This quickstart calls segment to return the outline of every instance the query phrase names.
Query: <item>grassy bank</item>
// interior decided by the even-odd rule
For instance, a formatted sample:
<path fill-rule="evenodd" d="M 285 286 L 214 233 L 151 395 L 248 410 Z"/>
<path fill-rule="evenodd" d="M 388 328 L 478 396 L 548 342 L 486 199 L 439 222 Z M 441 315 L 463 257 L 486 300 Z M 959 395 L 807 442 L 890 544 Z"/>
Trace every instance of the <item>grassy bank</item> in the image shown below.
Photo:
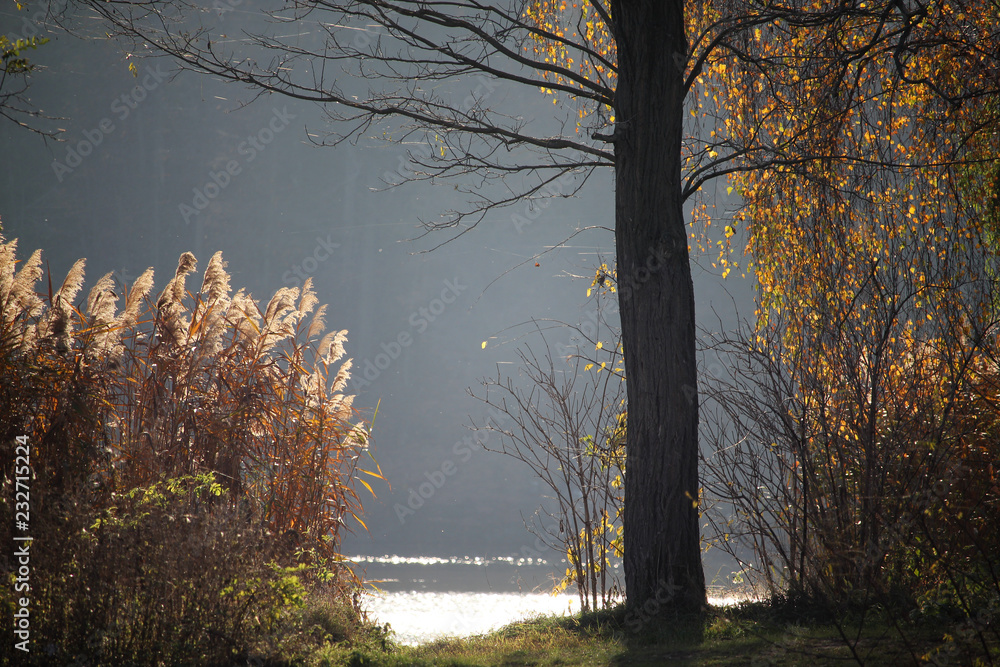
<path fill-rule="evenodd" d="M 712 608 L 702 616 L 649 619 L 640 627 L 621 609 L 574 617 L 551 617 L 512 624 L 493 633 L 468 639 L 439 641 L 417 647 L 348 649 L 328 647 L 314 654 L 312 665 L 389 666 L 393 667 L 435 665 L 462 666 L 520 666 L 577 665 L 586 666 L 649 665 L 731 666 L 742 665 L 899 665 L 922 664 L 953 665 L 993 664 L 975 638 L 961 633 L 962 619 L 940 615 L 903 619 L 875 613 L 848 613 L 839 619 L 824 610 L 781 602 L 747 604 L 737 608 Z M 1000 657 L 997 646 L 992 645 L 992 661 Z"/>

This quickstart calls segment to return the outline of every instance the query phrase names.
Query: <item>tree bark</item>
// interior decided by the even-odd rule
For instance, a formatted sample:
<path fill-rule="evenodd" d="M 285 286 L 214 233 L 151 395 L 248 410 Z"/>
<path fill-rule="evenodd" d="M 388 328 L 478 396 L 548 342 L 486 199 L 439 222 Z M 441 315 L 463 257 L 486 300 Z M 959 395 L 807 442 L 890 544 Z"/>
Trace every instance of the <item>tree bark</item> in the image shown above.
<path fill-rule="evenodd" d="M 686 52 L 682 0 L 617 0 L 612 7 L 619 71 L 615 96 L 616 246 L 620 309 L 627 378 L 628 409 L 624 525 L 624 560 L 627 607 L 650 614 L 667 608 L 685 611 L 698 610 L 705 604 L 705 585 L 701 560 L 698 504 L 698 413 L 694 297 L 681 195 L 681 150 Z"/>

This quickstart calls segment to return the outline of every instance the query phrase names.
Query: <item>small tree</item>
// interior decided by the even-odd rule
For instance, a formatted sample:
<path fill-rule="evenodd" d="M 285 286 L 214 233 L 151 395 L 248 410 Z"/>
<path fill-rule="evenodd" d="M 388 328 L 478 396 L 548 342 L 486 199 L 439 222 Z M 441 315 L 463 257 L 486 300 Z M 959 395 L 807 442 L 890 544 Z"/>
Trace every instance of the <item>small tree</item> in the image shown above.
<path fill-rule="evenodd" d="M 538 322 L 535 327 L 546 351 L 539 357 L 528 344 L 518 351 L 521 378 L 527 381 L 527 389 L 513 378 L 500 376 L 483 381 L 483 394 L 474 396 L 510 420 L 511 428 L 492 420 L 480 428 L 499 432 L 501 445 L 493 451 L 508 455 L 526 464 L 550 490 L 551 505 L 541 507 L 527 527 L 545 547 L 566 555 L 568 566 L 560 587 L 574 584 L 584 611 L 608 606 L 620 600 L 624 590 L 615 571 L 623 554 L 622 526 L 623 484 L 625 473 L 625 390 L 620 342 L 601 320 L 608 345 L 603 344 L 601 330 L 585 331 L 582 327 L 560 326 L 554 330 L 578 334 L 578 345 L 558 344 L 555 355 Z M 524 556 L 540 556 L 536 549 L 525 548 Z"/>

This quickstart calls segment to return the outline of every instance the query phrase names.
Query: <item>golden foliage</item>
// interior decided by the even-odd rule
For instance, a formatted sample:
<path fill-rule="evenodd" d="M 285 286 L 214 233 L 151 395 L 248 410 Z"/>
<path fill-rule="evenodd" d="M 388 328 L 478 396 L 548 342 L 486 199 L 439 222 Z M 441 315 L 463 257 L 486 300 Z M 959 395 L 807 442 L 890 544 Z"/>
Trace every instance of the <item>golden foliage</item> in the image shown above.
<path fill-rule="evenodd" d="M 912 6 L 885 2 L 685 3 L 689 50 L 681 64 L 692 85 L 688 91 L 689 126 L 681 156 L 688 181 L 729 169 L 729 189 L 743 204 L 725 224 L 716 262 L 724 277 L 739 264 L 735 243 L 742 237 L 759 290 L 756 331 L 740 352 L 753 356 L 753 369 L 778 383 L 757 387 L 776 392 L 772 406 L 750 410 L 788 427 L 743 461 L 775 503 L 762 502 L 748 531 L 766 542 L 776 523 L 790 531 L 774 541 L 789 578 L 834 575 L 839 585 L 868 584 L 882 572 L 896 584 L 905 580 L 904 552 L 892 545 L 907 499 L 924 496 L 937 483 L 955 491 L 948 500 L 928 502 L 935 518 L 923 523 L 924 541 L 914 550 L 939 568 L 910 568 L 926 574 L 920 585 L 940 583 L 946 570 L 972 551 L 995 548 L 995 542 L 967 538 L 997 519 L 997 503 L 986 501 L 995 487 L 999 310 L 1000 166 L 996 137 L 1000 127 L 1000 13 L 995 3 L 943 1 Z M 609 23 L 611 3 L 533 0 L 522 17 L 535 32 L 525 48 L 534 54 L 554 96 L 593 81 L 614 88 L 617 54 Z M 580 97 L 577 128 L 614 122 L 613 109 Z M 696 195 L 693 219 L 710 225 L 714 213 Z M 591 286 L 603 288 L 611 271 L 601 266 Z M 753 467 L 775 455 L 773 468 Z M 946 546 L 944 560 L 930 553 Z"/>

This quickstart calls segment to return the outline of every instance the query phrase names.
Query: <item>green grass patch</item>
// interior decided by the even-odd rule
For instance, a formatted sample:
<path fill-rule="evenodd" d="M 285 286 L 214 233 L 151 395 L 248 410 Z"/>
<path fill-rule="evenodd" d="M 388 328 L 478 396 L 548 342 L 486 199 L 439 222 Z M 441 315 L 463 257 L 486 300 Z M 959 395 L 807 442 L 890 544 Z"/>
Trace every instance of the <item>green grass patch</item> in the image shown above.
<path fill-rule="evenodd" d="M 463 639 L 440 640 L 416 647 L 398 647 L 387 644 L 350 648 L 328 646 L 312 655 L 309 665 L 364 667 L 442 666 L 447 667 L 508 667 L 674 665 L 698 667 L 747 666 L 897 665 L 922 664 L 989 664 L 982 649 L 954 634 L 954 628 L 936 618 L 896 619 L 877 611 L 836 613 L 818 606 L 779 600 L 709 610 L 698 616 L 665 616 L 649 619 L 638 629 L 622 608 L 568 617 L 545 617 L 512 624 L 489 634 Z M 1000 654 L 996 646 L 992 646 L 994 661 Z"/>

